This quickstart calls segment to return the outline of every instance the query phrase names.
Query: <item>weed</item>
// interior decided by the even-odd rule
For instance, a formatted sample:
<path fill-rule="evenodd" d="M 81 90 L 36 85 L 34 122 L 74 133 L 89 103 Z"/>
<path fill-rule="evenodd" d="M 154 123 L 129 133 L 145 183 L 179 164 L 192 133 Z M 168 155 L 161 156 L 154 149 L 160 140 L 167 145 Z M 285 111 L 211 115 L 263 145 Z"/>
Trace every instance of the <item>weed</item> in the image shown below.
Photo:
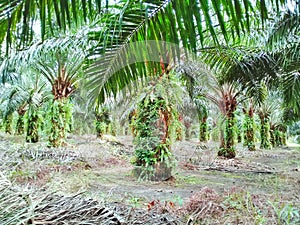
<path fill-rule="evenodd" d="M 279 202 L 273 202 L 269 201 L 269 203 L 272 207 L 276 215 L 277 219 L 277 224 L 281 225 L 282 224 L 299 224 L 300 222 L 300 218 L 299 209 L 298 209 L 290 204 L 283 204 Z"/>

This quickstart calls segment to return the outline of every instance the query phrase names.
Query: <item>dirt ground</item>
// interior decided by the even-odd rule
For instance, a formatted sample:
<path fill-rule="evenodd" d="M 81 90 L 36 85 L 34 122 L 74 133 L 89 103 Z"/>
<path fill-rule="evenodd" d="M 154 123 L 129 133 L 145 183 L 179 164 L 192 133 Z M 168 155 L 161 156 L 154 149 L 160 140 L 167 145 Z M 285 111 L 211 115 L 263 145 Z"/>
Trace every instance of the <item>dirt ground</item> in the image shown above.
<path fill-rule="evenodd" d="M 239 144 L 237 158 L 228 160 L 216 157 L 217 153 L 217 143 L 207 143 L 206 146 L 200 144 L 196 141 L 188 141 L 176 142 L 172 148 L 176 161 L 176 165 L 173 171 L 173 180 L 162 182 L 152 182 L 140 181 L 131 175 L 132 167 L 130 163 L 130 159 L 133 154 L 132 138 L 129 136 L 118 137 L 118 141 L 125 146 L 105 147 L 99 140 L 91 138 L 88 142 L 76 140 L 74 151 L 78 151 L 86 159 L 92 170 L 98 179 L 91 181 L 89 185 L 93 192 L 97 191 L 110 194 L 118 198 L 128 195 L 144 199 L 147 201 L 158 199 L 162 200 L 179 199 L 186 200 L 190 197 L 192 193 L 204 187 L 210 187 L 215 189 L 219 192 L 233 188 L 240 188 L 248 191 L 252 193 L 279 194 L 284 194 L 299 201 L 300 193 L 300 148 L 294 147 L 287 147 L 270 150 L 260 150 L 249 152 Z"/>
<path fill-rule="evenodd" d="M 40 160 L 31 160 L 26 166 L 23 161 L 13 168 L 16 163 L 1 166 L 2 171 L 9 167 L 13 172 L 7 173 L 11 180 L 22 185 L 29 185 L 53 191 L 64 195 L 82 192 L 86 196 L 107 204 L 120 202 L 135 207 L 149 209 L 149 203 L 158 202 L 170 202 L 176 206 L 181 207 L 190 202 L 192 197 L 206 188 L 213 190 L 220 194 L 227 193 L 231 190 L 239 190 L 252 195 L 262 195 L 266 201 L 279 199 L 300 209 L 300 147 L 294 146 L 285 147 L 268 150 L 258 150 L 254 152 L 250 152 L 240 144 L 237 147 L 237 157 L 229 160 L 217 157 L 218 143 L 210 142 L 204 145 L 195 140 L 177 142 L 171 147 L 176 160 L 172 179 L 162 182 L 154 182 L 139 180 L 132 175 L 133 167 L 130 162 L 133 152 L 132 138 L 128 136 L 121 136 L 116 138 L 108 137 L 112 142 L 102 141 L 91 135 L 79 136 L 69 136 L 68 141 L 69 145 L 61 150 L 46 149 L 45 143 L 35 144 L 27 144 L 17 138 L 8 137 L 1 135 L 0 144 L 3 149 L 12 148 L 19 149 L 13 152 L 23 151 L 20 158 L 29 157 Z M 233 222 L 227 224 L 268 224 L 266 223 L 247 223 Z M 44 161 L 40 165 L 36 162 L 52 158 L 50 161 Z M 6 155 L 2 152 L 1 159 L 5 160 Z M 224 224 L 215 222 L 211 224 Z M 199 223 L 186 223 L 190 225 Z M 56 162 L 53 158 L 57 157 Z M 210 224 L 203 222 L 202 224 Z"/>

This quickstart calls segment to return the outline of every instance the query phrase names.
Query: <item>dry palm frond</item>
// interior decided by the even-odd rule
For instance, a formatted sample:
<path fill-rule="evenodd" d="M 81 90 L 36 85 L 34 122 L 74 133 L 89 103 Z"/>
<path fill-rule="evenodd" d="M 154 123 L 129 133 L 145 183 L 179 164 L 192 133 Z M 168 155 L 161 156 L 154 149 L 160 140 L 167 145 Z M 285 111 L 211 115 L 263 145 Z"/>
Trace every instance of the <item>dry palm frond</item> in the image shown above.
<path fill-rule="evenodd" d="M 97 201 L 90 199 L 86 199 L 80 194 L 69 196 L 62 196 L 40 192 L 30 189 L 26 190 L 13 186 L 7 181 L 3 175 L 1 175 L 0 182 L 0 224 L 3 225 L 17 224 L 15 225 L 32 224 L 54 224 L 58 225 L 63 224 L 108 224 L 110 225 L 121 224 L 114 212 L 101 205 Z"/>

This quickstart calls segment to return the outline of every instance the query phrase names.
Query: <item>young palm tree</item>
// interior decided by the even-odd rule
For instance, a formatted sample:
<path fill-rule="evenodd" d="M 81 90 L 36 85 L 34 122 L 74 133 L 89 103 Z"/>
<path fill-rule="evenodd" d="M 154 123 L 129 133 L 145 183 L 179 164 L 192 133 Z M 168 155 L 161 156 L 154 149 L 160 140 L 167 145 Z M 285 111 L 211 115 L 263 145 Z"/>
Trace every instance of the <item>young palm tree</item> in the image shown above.
<path fill-rule="evenodd" d="M 283 100 L 282 95 L 281 93 L 277 91 L 273 91 L 270 95 L 269 100 L 268 101 L 271 106 L 272 104 L 272 110 L 270 116 L 270 137 L 271 135 L 270 141 L 272 145 L 272 147 L 276 147 L 286 145 L 287 122 L 288 121 L 284 121 L 284 104 Z"/>
<path fill-rule="evenodd" d="M 1 96 L 0 100 L 1 104 L 2 124 L 6 133 L 11 134 L 13 133 L 12 129 L 12 125 L 13 115 L 14 111 L 11 106 L 15 95 L 16 93 L 16 91 L 12 85 L 8 84 L 4 85 L 1 85 Z M 9 92 L 6 90 L 10 90 Z"/>
<path fill-rule="evenodd" d="M 234 145 L 235 145 L 234 140 L 235 135 L 234 131 L 235 123 L 235 112 L 239 103 L 238 97 L 241 94 L 236 85 L 237 84 L 228 84 L 226 83 L 219 87 L 219 90 L 216 90 L 216 96 L 212 96 L 208 95 L 207 97 L 217 104 L 221 112 L 225 117 L 225 127 L 223 133 L 221 130 L 221 142 L 220 149 L 218 153 L 219 156 L 223 156 L 227 158 L 234 158 L 236 154 L 235 152 Z"/>
<path fill-rule="evenodd" d="M 30 81 L 31 86 L 27 90 L 29 93 L 27 101 L 27 108 L 24 108 L 24 110 L 27 109 L 26 112 L 25 116 L 26 126 L 26 136 L 25 140 L 28 142 L 32 142 L 34 143 L 38 141 L 39 139 L 39 132 L 41 125 L 41 109 L 42 105 L 50 99 L 50 94 L 49 87 L 45 81 L 40 77 L 36 75 L 34 82 Z"/>
<path fill-rule="evenodd" d="M 258 113 L 260 120 L 260 139 L 261 141 L 260 148 L 265 149 L 271 149 L 272 147 L 271 143 L 270 128 L 270 118 L 271 108 L 268 107 L 268 105 L 264 104 L 259 108 Z"/>
<path fill-rule="evenodd" d="M 234 0 L 224 1 L 207 0 L 203 1 L 188 1 L 176 0 L 172 1 L 157 1 L 151 3 L 130 1 L 120 1 L 120 5 L 107 13 L 101 15 L 94 30 L 88 33 L 89 39 L 97 41 L 98 46 L 91 55 L 90 59 L 99 59 L 88 69 L 89 88 L 91 89 L 90 97 L 94 99 L 98 98 L 103 101 L 129 85 L 133 84 L 142 77 L 155 74 L 163 69 L 159 64 L 163 55 L 163 63 L 167 63 L 167 49 L 172 59 L 180 59 L 181 52 L 178 46 L 182 46 L 186 49 L 196 53 L 199 47 L 213 46 L 231 42 L 230 36 L 237 42 L 243 33 L 249 32 L 251 27 L 258 24 L 252 13 L 260 16 L 260 22 L 265 20 L 269 14 L 268 11 L 275 3 L 277 12 L 285 2 L 281 0 L 275 0 L 261 1 L 256 3 L 250 0 L 238 1 Z M 1 3 L 0 9 L 4 9 L 0 12 L 0 29 L 7 32 L 1 32 L 0 41 L 6 40 L 7 50 L 12 45 L 16 27 L 21 27 L 20 33 L 22 37 L 20 46 L 30 44 L 32 29 L 29 25 L 34 23 L 36 17 L 40 21 L 42 41 L 48 33 L 54 35 L 53 28 L 58 28 L 64 31 L 77 24 L 85 24 L 94 19 L 87 16 L 87 7 L 92 17 L 101 11 L 101 5 L 92 0 L 88 1 L 88 8 L 85 1 L 74 0 L 71 5 L 65 1 L 48 2 L 42 0 L 38 3 L 24 0 Z M 154 40 L 151 51 L 127 51 L 130 43 L 147 40 Z M 165 48 L 158 40 L 175 43 L 177 47 Z M 152 61 L 153 51 L 157 51 L 159 57 Z M 46 20 L 56 14 L 56 20 Z M 63 74 L 63 68 L 59 68 L 60 74 Z M 59 132 L 53 136 L 61 136 Z M 19 14 L 24 11 L 29 13 Z M 210 38 L 214 42 L 208 42 Z"/>
<path fill-rule="evenodd" d="M 284 104 L 282 100 L 282 96 L 280 92 L 276 91 L 269 91 L 268 97 L 266 99 L 256 110 L 258 113 L 261 122 L 260 127 L 260 134 L 261 144 L 260 148 L 266 149 L 270 149 L 279 145 L 283 145 L 285 142 L 286 130 L 286 126 L 283 120 L 284 112 L 283 108 Z M 276 138 L 278 143 L 276 145 Z"/>

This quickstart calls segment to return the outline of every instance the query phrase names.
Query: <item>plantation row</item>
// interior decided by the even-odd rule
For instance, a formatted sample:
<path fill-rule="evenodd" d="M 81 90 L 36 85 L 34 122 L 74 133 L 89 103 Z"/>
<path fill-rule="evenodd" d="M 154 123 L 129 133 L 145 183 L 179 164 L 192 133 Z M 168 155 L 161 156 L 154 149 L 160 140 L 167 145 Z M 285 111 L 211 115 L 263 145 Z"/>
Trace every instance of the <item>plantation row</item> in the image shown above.
<path fill-rule="evenodd" d="M 59 147 L 65 145 L 67 133 L 94 126 L 98 135 L 101 139 L 110 121 L 115 124 L 128 130 L 134 135 L 135 155 L 133 162 L 137 167 L 137 173 L 143 173 L 144 168 L 147 176 L 160 167 L 168 172 L 172 166 L 171 144 L 177 139 L 181 140 L 183 131 L 189 136 L 189 128 L 195 123 L 199 124 L 199 141 L 207 142 L 210 131 L 219 137 L 220 144 L 218 155 L 230 158 L 236 157 L 235 142 L 243 140 L 244 145 L 251 151 L 255 151 L 255 142 L 260 141 L 260 147 L 265 149 L 286 144 L 288 126 L 299 120 L 300 116 L 299 29 L 299 17 L 300 5 L 293 1 L 275 0 L 253 1 L 249 0 L 215 1 L 184 1 L 180 0 L 164 1 L 133 1 L 121 0 L 117 2 L 89 0 L 59 1 L 59 2 L 17 0 L 0 3 L 0 28 L 1 120 L 4 131 L 8 133 L 20 134 L 25 133 L 26 142 L 38 142 L 40 134 L 46 136 L 50 147 Z M 12 120 L 15 124 L 12 129 Z"/>

